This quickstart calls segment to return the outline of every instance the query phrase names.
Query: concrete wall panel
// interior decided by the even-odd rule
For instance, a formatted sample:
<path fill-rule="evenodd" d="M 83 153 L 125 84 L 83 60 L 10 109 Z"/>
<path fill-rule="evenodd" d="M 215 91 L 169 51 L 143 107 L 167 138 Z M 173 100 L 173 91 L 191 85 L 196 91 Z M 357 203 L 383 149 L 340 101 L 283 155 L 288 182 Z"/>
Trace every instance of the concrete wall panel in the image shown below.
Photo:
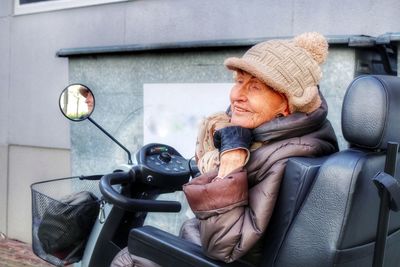
<path fill-rule="evenodd" d="M 183 0 L 177 0 L 173 1 L 135 1 L 127 4 L 126 27 L 126 43 L 141 43 L 186 41 L 241 38 L 250 38 L 272 36 L 285 36 L 292 34 L 292 0 L 253 1 L 227 0 L 217 1 L 207 0 L 203 1 Z"/>
<path fill-rule="evenodd" d="M 8 192 L 7 188 L 8 178 L 8 147 L 3 145 L 0 145 L 0 232 L 6 233 L 7 229 L 6 225 L 7 211 L 7 196 Z"/>
<path fill-rule="evenodd" d="M 59 111 L 58 98 L 61 91 L 68 83 L 68 58 L 56 58 L 56 52 L 63 47 L 119 44 L 123 43 L 124 21 L 123 10 L 114 5 L 107 8 L 97 7 L 36 14 L 29 16 L 18 16 L 13 19 L 11 28 L 12 32 L 10 99 L 10 118 L 13 122 L 9 129 L 9 143 L 38 146 L 60 147 L 65 148 L 69 147 L 69 128 L 68 123 Z"/>
<path fill-rule="evenodd" d="M 323 77 L 320 84 L 320 88 L 327 101 L 329 110 L 328 111 L 328 117 L 335 131 L 339 144 L 340 149 L 344 149 L 348 146 L 343 136 L 341 126 L 341 112 L 343 99 L 348 86 L 354 78 L 355 68 L 355 50 L 348 48 L 337 48 L 329 50 L 328 58 L 323 67 Z"/>
<path fill-rule="evenodd" d="M 4 1 L 0 1 L 0 18 L 5 17 L 6 17 L 12 14 L 12 10 L 13 2 L 15 0 L 2 0 Z"/>
<path fill-rule="evenodd" d="M 394 0 L 375 1 L 371 0 L 364 1 L 360 0 L 356 1 L 353 0 L 330 1 L 324 1 L 313 0 L 309 1 L 294 1 L 293 12 L 293 33 L 296 34 L 306 31 L 319 31 L 325 34 L 334 35 L 344 35 L 361 34 L 375 36 L 390 32 L 396 32 L 400 31 L 400 18 L 398 15 L 400 8 L 400 1 Z"/>
<path fill-rule="evenodd" d="M 126 4 L 126 43 L 149 43 L 222 39 L 251 38 L 264 38 L 295 35 L 307 31 L 319 31 L 326 35 L 337 35 L 360 34 L 376 36 L 388 32 L 400 32 L 400 19 L 397 14 L 400 9 L 400 2 L 395 0 L 375 1 L 353 1 L 349 0 L 337 1 L 300 1 L 290 0 L 250 1 L 230 0 L 214 1 L 176 0 L 174 1 L 133 1 Z"/>
<path fill-rule="evenodd" d="M 9 85 L 10 67 L 10 19 L 8 18 L 0 18 L 0 81 L 0 144 L 6 144 L 8 140 L 8 105 L 9 103 L 8 94 Z"/>
<path fill-rule="evenodd" d="M 7 234 L 11 237 L 27 242 L 31 242 L 31 198 L 30 185 L 35 182 L 57 178 L 70 176 L 69 150 L 61 149 L 52 149 L 35 147 L 19 146 L 13 145 L 9 147 L 9 173 L 8 196 L 8 216 L 7 221 L 8 229 Z M 55 169 L 53 166 L 57 166 Z"/>

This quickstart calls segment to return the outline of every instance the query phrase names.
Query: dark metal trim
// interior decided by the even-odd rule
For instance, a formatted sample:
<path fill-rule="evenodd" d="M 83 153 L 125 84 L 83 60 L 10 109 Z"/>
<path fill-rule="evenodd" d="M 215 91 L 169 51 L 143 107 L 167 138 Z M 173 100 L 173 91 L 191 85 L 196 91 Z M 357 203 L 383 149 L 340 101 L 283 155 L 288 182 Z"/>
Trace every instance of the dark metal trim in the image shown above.
<path fill-rule="evenodd" d="M 123 45 L 107 46 L 95 47 L 91 47 L 69 48 L 61 49 L 55 54 L 59 57 L 65 57 L 85 55 L 98 54 L 126 53 L 142 52 L 151 51 L 176 51 L 184 49 L 185 50 L 208 49 L 218 48 L 235 47 L 244 47 L 249 46 L 262 41 L 266 39 L 247 39 L 245 40 L 220 40 L 208 41 L 186 42 L 164 43 L 143 44 Z"/>
<path fill-rule="evenodd" d="M 268 40 L 273 38 L 257 38 L 253 39 L 237 39 L 215 40 L 183 42 L 165 43 L 142 44 L 124 45 L 106 46 L 90 47 L 64 48 L 57 51 L 56 56 L 61 57 L 69 57 L 90 55 L 103 54 L 137 53 L 144 52 L 176 51 L 187 50 L 200 50 L 245 47 L 249 47 L 259 42 Z M 398 33 L 387 33 L 377 37 L 374 37 L 362 35 L 345 35 L 327 36 L 328 43 L 331 45 L 345 45 L 349 47 L 371 47 L 377 44 L 386 44 L 392 42 L 400 41 L 400 32 Z M 284 38 L 292 38 L 290 37 L 281 37 Z"/>

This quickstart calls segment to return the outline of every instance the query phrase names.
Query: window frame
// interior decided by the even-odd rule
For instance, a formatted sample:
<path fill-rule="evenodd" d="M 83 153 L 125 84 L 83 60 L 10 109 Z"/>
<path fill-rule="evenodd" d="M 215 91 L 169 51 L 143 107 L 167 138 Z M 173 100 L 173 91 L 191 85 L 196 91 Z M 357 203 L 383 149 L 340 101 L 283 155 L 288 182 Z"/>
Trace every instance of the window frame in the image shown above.
<path fill-rule="evenodd" d="M 28 3 L 24 4 L 20 4 L 20 0 L 14 0 L 14 15 L 20 15 L 36 13 L 52 11 L 66 9 L 81 7 L 97 5 L 130 1 L 128 0 L 65 0 L 49 1 L 43 0 L 42 2 Z"/>

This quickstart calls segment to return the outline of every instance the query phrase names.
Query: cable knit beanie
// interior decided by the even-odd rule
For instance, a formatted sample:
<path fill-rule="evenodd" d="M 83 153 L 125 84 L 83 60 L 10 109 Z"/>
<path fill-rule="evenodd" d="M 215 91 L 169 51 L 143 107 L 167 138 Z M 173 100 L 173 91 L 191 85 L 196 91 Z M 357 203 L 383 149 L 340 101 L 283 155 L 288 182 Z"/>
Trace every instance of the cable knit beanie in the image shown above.
<path fill-rule="evenodd" d="M 328 44 L 325 38 L 321 34 L 314 32 L 302 34 L 290 40 L 271 40 L 257 44 L 251 48 L 244 54 L 242 58 L 227 58 L 224 63 L 226 67 L 232 70 L 240 69 L 256 77 L 278 92 L 285 94 L 288 100 L 290 112 L 300 112 L 309 113 L 315 111 L 321 104 L 317 85 L 322 77 L 322 72 L 320 66 L 326 59 L 328 52 Z"/>

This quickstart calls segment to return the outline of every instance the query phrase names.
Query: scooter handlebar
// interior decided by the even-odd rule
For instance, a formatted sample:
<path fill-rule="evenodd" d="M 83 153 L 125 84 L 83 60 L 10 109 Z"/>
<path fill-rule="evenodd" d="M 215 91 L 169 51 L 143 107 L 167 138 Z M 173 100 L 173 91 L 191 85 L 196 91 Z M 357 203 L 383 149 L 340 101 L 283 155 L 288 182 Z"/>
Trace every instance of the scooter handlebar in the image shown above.
<path fill-rule="evenodd" d="M 162 201 L 156 200 L 134 199 L 126 197 L 121 194 L 114 189 L 112 185 L 127 183 L 135 181 L 135 173 L 133 169 L 131 171 L 125 172 L 116 172 L 104 175 L 100 181 L 100 190 L 105 200 L 110 203 L 122 209 L 137 212 L 137 211 L 150 212 L 179 212 L 181 209 L 181 204 L 176 201 Z"/>

